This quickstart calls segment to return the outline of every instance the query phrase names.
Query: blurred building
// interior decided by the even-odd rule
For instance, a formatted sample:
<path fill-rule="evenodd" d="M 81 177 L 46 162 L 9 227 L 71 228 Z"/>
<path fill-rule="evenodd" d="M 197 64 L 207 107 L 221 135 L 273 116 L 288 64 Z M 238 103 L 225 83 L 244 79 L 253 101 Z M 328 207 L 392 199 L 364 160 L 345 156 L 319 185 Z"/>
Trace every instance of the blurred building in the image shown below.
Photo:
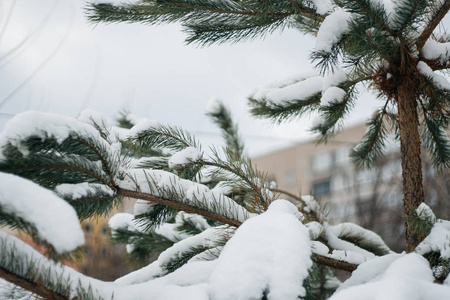
<path fill-rule="evenodd" d="M 266 172 L 277 181 L 279 189 L 297 195 L 311 194 L 316 196 L 326 208 L 329 213 L 328 220 L 334 222 L 351 221 L 379 233 L 394 250 L 403 250 L 404 233 L 402 215 L 402 192 L 401 163 L 399 149 L 392 135 L 388 140 L 386 155 L 371 170 L 356 170 L 349 157 L 350 152 L 362 138 L 366 130 L 366 126 L 361 124 L 343 130 L 325 144 L 317 144 L 313 140 L 297 144 L 290 147 L 263 156 L 257 157 L 252 160 L 258 169 Z M 424 154 L 424 187 L 427 204 L 433 207 L 439 213 L 438 217 L 447 218 L 450 214 L 450 207 L 446 200 L 450 191 L 450 177 L 434 171 L 428 158 Z M 285 194 L 279 197 L 288 198 Z"/>
<path fill-rule="evenodd" d="M 121 245 L 113 243 L 110 234 L 110 229 L 108 223 L 111 216 L 118 212 L 131 212 L 134 206 L 135 200 L 128 199 L 124 199 L 123 204 L 114 210 L 107 216 L 103 216 L 83 221 L 81 225 L 85 234 L 85 239 L 84 252 L 77 266 L 80 271 L 88 276 L 107 281 L 112 281 L 142 266 L 130 263 L 128 259 L 125 245 Z"/>

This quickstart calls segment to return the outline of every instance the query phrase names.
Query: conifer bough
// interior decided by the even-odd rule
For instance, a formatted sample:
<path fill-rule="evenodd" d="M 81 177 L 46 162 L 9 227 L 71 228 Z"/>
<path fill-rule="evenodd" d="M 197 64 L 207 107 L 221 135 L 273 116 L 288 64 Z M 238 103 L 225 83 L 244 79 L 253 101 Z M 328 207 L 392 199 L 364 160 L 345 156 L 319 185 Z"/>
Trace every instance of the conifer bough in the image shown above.
<path fill-rule="evenodd" d="M 268 32 L 288 26 L 295 27 L 308 34 L 316 35 L 316 46 L 311 57 L 319 72 L 316 76 L 291 78 L 281 85 L 256 92 L 249 101 L 255 117 L 267 118 L 280 122 L 315 111 L 323 118 L 311 129 L 321 136 L 320 140 L 324 141 L 337 130 L 357 99 L 358 89 L 369 87 L 377 92 L 381 101 L 385 103 L 368 123 L 368 131 L 351 155 L 358 166 L 370 167 L 382 155 L 386 134 L 391 130 L 395 131 L 400 141 L 403 178 L 404 206 L 407 251 L 411 252 L 425 237 L 424 233 L 414 231 L 409 223 L 414 217 L 411 212 L 424 202 L 421 153 L 421 139 L 431 152 L 435 168 L 448 169 L 450 165 L 450 142 L 445 131 L 449 123 L 449 97 L 450 85 L 438 72 L 449 68 L 449 44 L 448 36 L 435 30 L 450 8 L 450 1 L 403 0 L 382 2 L 370 0 L 345 1 L 241 1 L 171 0 L 165 1 L 143 1 L 128 5 L 94 4 L 88 8 L 88 18 L 94 22 L 139 22 L 151 24 L 178 22 L 185 28 L 188 35 L 187 41 L 203 45 L 227 42 L 235 42 L 263 36 Z M 313 77 L 317 78 L 311 86 Z"/>
<path fill-rule="evenodd" d="M 324 299 L 332 295 L 330 299 L 403 299 L 403 295 L 417 295 L 418 299 L 444 299 L 450 295 L 450 222 L 436 218 L 424 201 L 422 178 L 421 143 L 429 150 L 436 168 L 449 169 L 450 143 L 446 129 L 449 125 L 450 83 L 439 72 L 450 68 L 450 39 L 435 30 L 450 8 L 450 1 L 401 0 L 397 1 L 353 0 L 333 1 L 262 0 L 255 1 L 207 0 L 145 1 L 123 4 L 91 4 L 86 11 L 91 22 L 139 22 L 152 25 L 177 22 L 184 26 L 188 35 L 187 42 L 203 45 L 249 40 L 290 25 L 316 37 L 316 45 L 311 58 L 318 72 L 298 75 L 256 91 L 249 99 L 253 115 L 280 123 L 307 113 L 316 112 L 321 116 L 312 129 L 318 133 L 320 141 L 325 141 L 337 131 L 357 100 L 358 90 L 365 87 L 375 90 L 383 104 L 368 122 L 368 130 L 351 155 L 358 167 L 371 167 L 383 153 L 387 134 L 392 130 L 398 135 L 401 150 L 407 254 L 394 254 L 378 235 L 353 223 L 329 224 L 316 201 L 310 196 L 300 196 L 301 209 L 285 200 L 275 200 L 274 190 L 284 194 L 254 168 L 227 110 L 221 103 L 210 104 L 208 113 L 223 131 L 227 146 L 206 156 L 194 137 L 180 128 L 147 120 L 136 124 L 127 114 L 121 124 L 133 124 L 126 137 L 120 136 L 102 116 L 92 112 L 84 112 L 78 119 L 35 113 L 19 115 L 10 122 L 0 139 L 0 171 L 10 184 L 3 184 L 0 195 L 0 224 L 29 232 L 37 242 L 45 244 L 54 257 L 61 249 L 42 228 L 61 226 L 60 234 L 73 225 L 63 226 L 49 218 L 42 220 L 33 218 L 34 213 L 27 205 L 15 206 L 10 203 L 16 199 L 26 204 L 51 190 L 59 196 L 51 201 L 69 203 L 81 220 L 107 213 L 126 196 L 142 198 L 136 203 L 134 214 L 116 214 L 111 221 L 112 237 L 128 245 L 132 256 L 150 254 L 153 248 L 144 246 L 164 241 L 167 247 L 152 264 L 109 283 L 94 280 L 41 256 L 29 246 L 0 231 L 0 276 L 18 286 L 44 297 L 59 299 L 128 299 L 131 295 L 152 299 Z M 337 280 L 327 266 L 356 272 L 338 288 Z M 35 198 L 16 188 L 25 177 L 35 183 Z M 78 241 L 70 246 L 69 253 L 82 243 Z M 61 217 L 74 213 L 64 208 Z"/>

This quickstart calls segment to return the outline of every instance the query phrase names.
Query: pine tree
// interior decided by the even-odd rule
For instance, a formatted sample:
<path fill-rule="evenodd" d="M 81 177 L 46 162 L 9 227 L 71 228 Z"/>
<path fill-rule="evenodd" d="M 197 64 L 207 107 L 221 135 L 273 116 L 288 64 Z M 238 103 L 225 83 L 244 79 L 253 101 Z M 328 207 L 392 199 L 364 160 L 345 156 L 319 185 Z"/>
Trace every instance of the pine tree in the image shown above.
<path fill-rule="evenodd" d="M 324 299 L 333 294 L 332 299 L 403 299 L 403 293 L 418 295 L 418 299 L 446 298 L 450 293 L 450 222 L 437 218 L 423 202 L 420 154 L 420 136 L 431 151 L 436 167 L 449 168 L 450 145 L 445 129 L 448 125 L 448 82 L 434 71 L 445 70 L 448 62 L 446 36 L 432 36 L 433 32 L 450 7 L 450 2 L 398 1 L 390 8 L 371 1 L 307 1 L 157 0 L 124 5 L 94 4 L 87 9 L 90 20 L 97 22 L 139 22 L 151 24 L 182 22 L 189 34 L 188 41 L 204 45 L 229 41 L 234 42 L 259 37 L 278 28 L 294 26 L 305 32 L 317 35 L 318 42 L 312 59 L 317 62 L 318 75 L 292 77 L 281 86 L 259 90 L 249 99 L 254 115 L 280 122 L 317 110 L 323 119 L 313 128 L 324 142 L 337 131 L 356 100 L 357 88 L 364 83 L 377 91 L 384 104 L 368 123 L 369 129 L 352 154 L 358 166 L 371 166 L 382 153 L 387 130 L 395 129 L 401 142 L 405 215 L 408 254 L 394 254 L 378 235 L 353 223 L 329 224 L 321 206 L 310 196 L 289 195 L 297 200 L 298 206 L 279 198 L 286 193 L 255 168 L 245 151 L 245 146 L 227 108 L 217 101 L 210 105 L 208 114 L 222 130 L 226 146 L 205 151 L 193 135 L 176 126 L 145 120 L 136 123 L 122 115 L 122 124 L 130 128 L 125 138 L 99 114 L 85 112 L 77 118 L 31 112 L 18 115 L 9 122 L 0 139 L 0 224 L 26 232 L 48 249 L 46 258 L 5 232 L 0 232 L 0 277 L 20 288 L 11 292 L 11 297 L 19 298 L 31 293 L 45 299 L 127 299 L 133 297 L 147 299 Z M 111 283 L 96 281 L 54 261 L 74 254 L 83 243 L 79 220 L 109 213 L 125 197 L 139 199 L 132 214 L 115 214 L 110 222 L 113 238 L 124 243 L 135 258 L 144 260 L 151 251 L 162 251 L 156 261 Z M 354 272 L 350 279 L 340 284 L 331 270 Z"/>
<path fill-rule="evenodd" d="M 279 122 L 316 111 L 323 119 L 311 129 L 320 135 L 319 140 L 324 141 L 339 129 L 345 116 L 350 113 L 357 97 L 358 89 L 370 87 L 384 103 L 368 122 L 368 131 L 352 155 L 356 165 L 370 168 L 382 154 L 387 132 L 393 128 L 400 140 L 402 162 L 405 224 L 407 252 L 411 252 L 425 238 L 423 233 L 413 231 L 408 221 L 413 217 L 413 212 L 424 200 L 421 154 L 421 140 L 431 153 L 436 168 L 450 168 L 450 141 L 445 130 L 449 124 L 449 83 L 438 73 L 449 68 L 449 36 L 434 31 L 450 8 L 448 1 L 403 0 L 383 2 L 371 0 L 343 1 L 267 0 L 221 1 L 187 0 L 143 1 L 134 4 L 115 5 L 107 4 L 93 4 L 88 9 L 88 17 L 93 22 L 138 22 L 150 25 L 175 22 L 181 23 L 188 34 L 187 42 L 203 45 L 240 41 L 260 37 L 277 29 L 294 26 L 307 34 L 316 35 L 316 45 L 311 58 L 324 82 L 310 77 L 298 78 L 279 87 L 278 93 L 272 90 L 255 94 L 250 101 L 253 115 Z"/>

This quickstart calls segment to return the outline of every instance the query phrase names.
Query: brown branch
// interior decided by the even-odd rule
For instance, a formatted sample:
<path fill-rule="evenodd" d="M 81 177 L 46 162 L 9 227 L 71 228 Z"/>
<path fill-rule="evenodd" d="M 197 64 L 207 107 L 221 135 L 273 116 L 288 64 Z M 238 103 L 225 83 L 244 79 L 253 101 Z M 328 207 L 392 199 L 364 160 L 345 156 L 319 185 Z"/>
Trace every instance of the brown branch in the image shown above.
<path fill-rule="evenodd" d="M 448 12 L 450 8 L 450 0 L 446 0 L 444 4 L 438 9 L 432 17 L 430 21 L 418 38 L 416 42 L 417 50 L 420 52 L 428 39 L 430 37 L 434 30 L 439 24 Z"/>
<path fill-rule="evenodd" d="M 68 296 L 57 293 L 53 291 L 46 286 L 42 283 L 38 281 L 34 281 L 29 279 L 24 278 L 14 273 L 0 267 L 0 277 L 13 284 L 29 291 L 46 299 L 59 300 L 66 300 L 70 299 Z"/>
<path fill-rule="evenodd" d="M 118 194 L 122 196 L 127 197 L 144 200 L 165 205 L 169 207 L 201 215 L 212 220 L 220 221 L 221 222 L 233 226 L 238 227 L 243 223 L 237 220 L 231 219 L 222 215 L 215 213 L 183 203 L 178 202 L 174 200 L 167 199 L 146 193 L 117 188 Z M 357 265 L 327 257 L 316 254 L 313 254 L 312 258 L 314 262 L 319 264 L 338 269 L 350 272 L 354 271 L 357 267 Z"/>
<path fill-rule="evenodd" d="M 312 260 L 316 263 L 322 265 L 345 271 L 352 272 L 357 269 L 358 265 L 338 260 L 323 256 L 317 254 L 313 254 L 312 256 Z"/>
<path fill-rule="evenodd" d="M 205 161 L 204 160 L 203 164 L 209 166 L 214 166 L 225 170 L 230 172 L 239 177 L 246 182 L 255 193 L 262 203 L 265 203 L 264 198 L 258 185 L 253 182 L 244 174 L 242 174 L 240 170 L 236 170 L 226 165 L 217 162 Z M 267 207 L 264 208 L 267 209 Z"/>
<path fill-rule="evenodd" d="M 168 199 L 145 193 L 129 190 L 124 189 L 117 187 L 117 194 L 124 197 L 128 197 L 136 199 L 140 199 L 160 204 L 176 209 L 182 210 L 189 213 L 194 213 L 205 217 L 209 219 L 219 221 L 226 224 L 233 226 L 238 227 L 242 224 L 242 222 L 227 217 L 201 208 L 199 208 L 189 204 L 179 202 L 174 200 Z"/>

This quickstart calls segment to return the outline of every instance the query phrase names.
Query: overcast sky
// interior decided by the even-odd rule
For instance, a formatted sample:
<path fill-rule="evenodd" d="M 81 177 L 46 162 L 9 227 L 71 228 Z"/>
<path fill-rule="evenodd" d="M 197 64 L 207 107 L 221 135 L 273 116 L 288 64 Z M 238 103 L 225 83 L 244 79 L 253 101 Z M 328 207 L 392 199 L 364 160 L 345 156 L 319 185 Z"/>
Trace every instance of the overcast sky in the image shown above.
<path fill-rule="evenodd" d="M 178 25 L 168 25 L 152 27 L 138 24 L 120 24 L 98 25 L 89 24 L 83 14 L 85 0 L 0 0 L 0 127 L 14 114 L 28 110 L 35 110 L 77 116 L 82 109 L 90 108 L 102 113 L 112 120 L 119 110 L 126 109 L 138 116 L 178 125 L 195 134 L 207 144 L 220 142 L 218 131 L 204 114 L 207 104 L 212 97 L 219 97 L 229 106 L 239 124 L 251 155 L 259 155 L 293 142 L 310 138 L 308 130 L 311 126 L 312 119 L 304 119 L 281 126 L 274 126 L 265 121 L 255 120 L 248 112 L 246 97 L 256 87 L 312 68 L 307 58 L 314 45 L 314 40 L 293 29 L 277 32 L 266 39 L 232 45 L 224 45 L 201 48 L 184 43 L 185 36 Z M 364 121 L 370 115 L 376 103 L 371 96 L 365 96 L 356 110 L 349 119 L 348 123 L 353 124 Z"/>

